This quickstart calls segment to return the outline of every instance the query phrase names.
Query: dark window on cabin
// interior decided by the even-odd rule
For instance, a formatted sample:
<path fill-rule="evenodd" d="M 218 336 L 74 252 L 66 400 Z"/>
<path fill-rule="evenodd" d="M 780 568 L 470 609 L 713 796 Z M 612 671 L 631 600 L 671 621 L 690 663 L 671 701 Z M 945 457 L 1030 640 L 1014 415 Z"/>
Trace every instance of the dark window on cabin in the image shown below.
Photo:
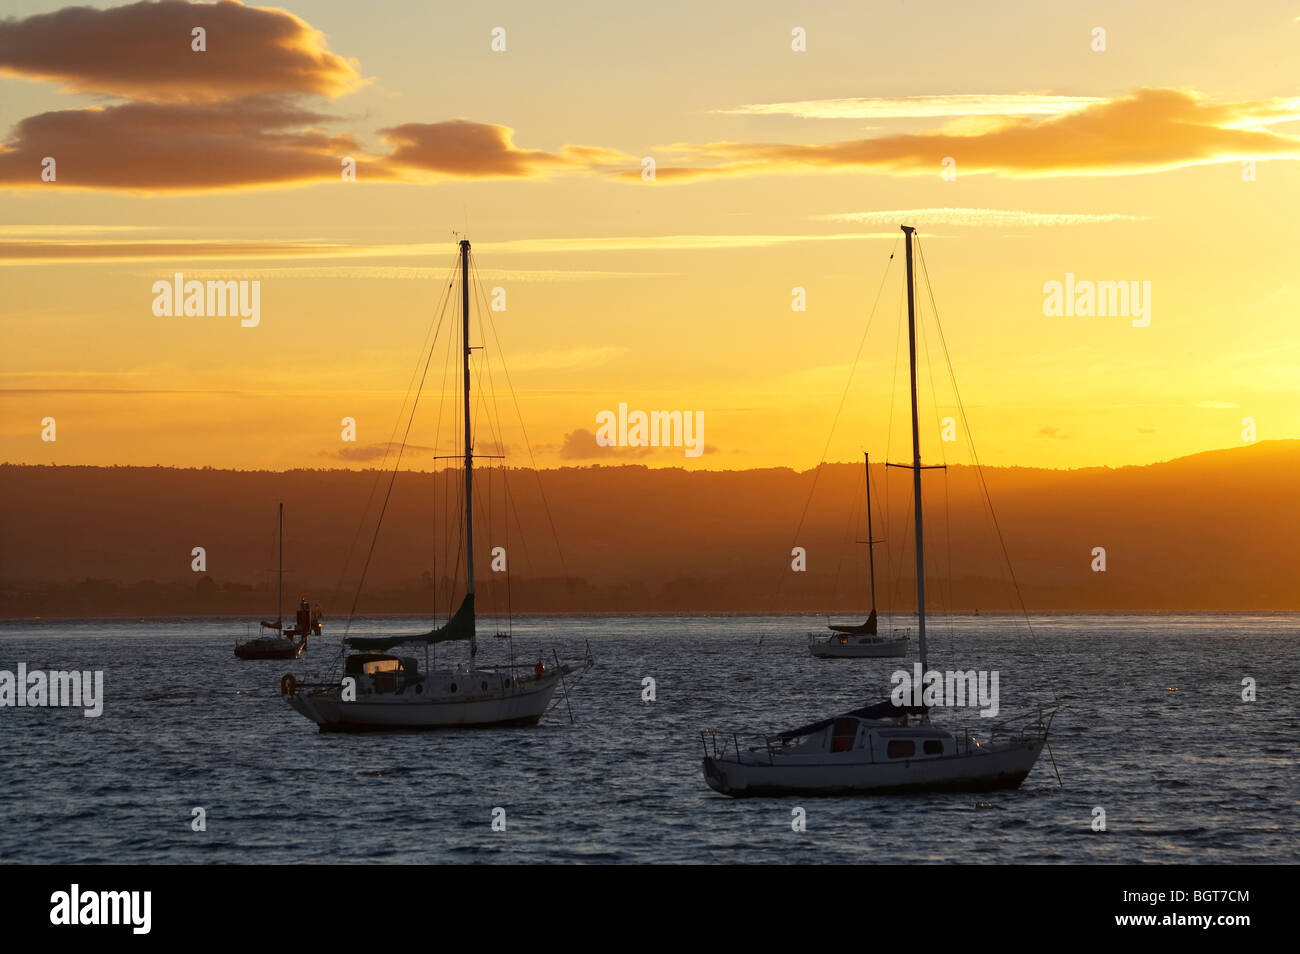
<path fill-rule="evenodd" d="M 941 740 L 931 739 L 924 741 L 923 746 L 924 755 L 937 755 L 942 754 L 943 748 Z"/>
<path fill-rule="evenodd" d="M 835 753 L 852 750 L 857 735 L 858 725 L 857 721 L 852 719 L 838 720 L 833 727 L 831 746 L 831 752 Z"/>
<path fill-rule="evenodd" d="M 887 755 L 891 758 L 905 758 L 915 755 L 915 743 L 911 740 L 890 740 L 887 746 Z"/>

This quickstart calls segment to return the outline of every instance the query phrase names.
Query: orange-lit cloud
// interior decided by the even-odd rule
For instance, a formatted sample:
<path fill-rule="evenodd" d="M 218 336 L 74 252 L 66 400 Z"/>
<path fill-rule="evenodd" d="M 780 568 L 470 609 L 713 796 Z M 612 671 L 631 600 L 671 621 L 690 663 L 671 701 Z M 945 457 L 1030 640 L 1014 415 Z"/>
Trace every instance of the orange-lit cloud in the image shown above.
<path fill-rule="evenodd" d="M 0 184 L 50 188 L 63 187 L 155 192 L 241 188 L 339 179 L 340 157 L 355 153 L 359 147 L 350 135 L 331 135 L 319 127 L 331 117 L 275 98 L 260 97 L 223 103 L 185 104 L 147 102 L 45 112 L 20 121 L 9 142 L 0 146 Z M 41 181 L 43 158 L 52 156 L 57 164 L 55 184 Z"/>
<path fill-rule="evenodd" d="M 387 156 L 367 159 L 352 134 L 329 134 L 320 127 L 335 117 L 294 104 L 289 98 L 259 97 L 231 102 L 198 104 L 140 103 L 53 111 L 26 118 L 16 126 L 9 142 L 0 146 L 0 185 L 51 188 L 41 177 L 44 157 L 55 158 L 58 186 L 149 193 L 193 192 L 339 182 L 343 156 L 356 159 L 358 180 L 374 182 L 447 178 L 534 178 L 557 172 L 588 170 L 631 161 L 614 150 L 568 145 L 555 152 L 517 148 L 507 127 L 460 120 L 428 124 L 411 123 L 380 132 L 396 148 Z"/>
<path fill-rule="evenodd" d="M 1034 116 L 973 118 L 932 132 L 895 134 L 823 144 L 799 144 L 719 142 L 695 145 L 679 144 L 667 148 L 682 156 L 683 163 L 658 167 L 659 180 L 689 181 L 713 177 L 848 169 L 891 174 L 936 174 L 945 156 L 955 158 L 957 174 L 992 173 L 1013 176 L 1113 175 L 1163 171 L 1187 166 L 1252 158 L 1300 158 L 1300 138 L 1273 131 L 1271 125 L 1300 118 L 1300 100 L 1286 99 L 1215 103 L 1189 90 L 1142 88 L 1132 94 L 1044 118 Z"/>
<path fill-rule="evenodd" d="M 784 115 L 815 119 L 893 119 L 968 116 L 1059 115 L 1104 102 L 1103 98 L 1036 94 L 953 94 L 882 98 L 849 98 L 753 104 L 719 110 L 719 113 L 737 115 Z"/>
<path fill-rule="evenodd" d="M 311 93 L 334 97 L 358 88 L 362 81 L 357 64 L 328 50 L 323 36 L 304 21 L 283 9 L 248 6 L 234 0 L 210 3 L 163 0 L 157 3 L 143 2 L 103 10 L 86 7 L 69 7 L 50 13 L 0 22 L 0 74 L 62 83 L 66 91 L 103 93 L 143 101 L 200 102 L 235 99 L 266 93 Z M 206 31 L 204 52 L 192 50 L 192 31 L 199 26 Z"/>
<path fill-rule="evenodd" d="M 308 96 L 335 97 L 352 91 L 362 82 L 357 64 L 329 51 L 321 34 L 285 10 L 246 6 L 233 0 L 210 3 L 166 0 L 101 10 L 78 7 L 0 23 L 0 74 L 64 83 L 64 91 L 105 93 L 130 100 L 123 104 L 46 112 L 20 121 L 0 149 L 0 185 L 44 188 L 42 161 L 54 157 L 59 187 L 162 193 L 284 186 L 340 180 L 341 159 L 355 158 L 362 181 L 423 181 L 442 178 L 530 178 L 632 163 L 626 154 L 599 146 L 567 145 L 554 152 L 519 148 L 509 127 L 460 119 L 433 123 L 406 123 L 378 132 L 391 151 L 381 158 L 363 156 L 353 136 L 321 131 L 337 118 L 301 105 Z M 206 51 L 191 50 L 191 29 L 206 28 Z"/>
<path fill-rule="evenodd" d="M 289 12 L 226 0 L 212 4 L 167 0 L 100 10 L 78 7 L 0 23 L 0 74 L 57 81 L 68 91 L 109 93 L 129 102 L 46 112 L 20 120 L 0 147 L 0 187 L 89 189 L 154 194 L 272 188 L 341 181 L 342 159 L 354 158 L 359 182 L 435 182 L 446 179 L 542 179 L 568 174 L 641 182 L 640 162 L 621 150 L 597 145 L 564 145 L 550 150 L 518 147 L 510 127 L 466 119 L 403 123 L 376 131 L 384 147 L 368 154 L 356 132 L 330 130 L 340 119 L 308 104 L 349 92 L 362 83 L 358 65 L 329 51 L 321 34 Z M 959 118 L 931 131 L 889 134 L 828 143 L 719 142 L 665 146 L 655 178 L 671 184 L 711 178 L 844 170 L 897 175 L 934 175 L 951 156 L 959 175 L 1051 176 L 1136 174 L 1246 158 L 1300 158 L 1300 137 L 1273 128 L 1300 117 L 1300 99 L 1280 99 L 1218 103 L 1187 90 L 1143 89 L 1115 99 L 1039 94 L 933 96 L 829 100 L 749 105 L 723 112 L 827 118 Z M 601 249 L 728 247 L 865 236 L 663 236 L 598 240 Z M 136 244 L 24 244 L 4 257 L 32 259 L 149 257 L 147 247 Z M 841 215 L 840 221 L 893 222 L 894 212 Z M 190 50 L 190 29 L 207 28 L 207 52 Z M 55 182 L 42 180 L 47 156 L 58 164 Z M 315 248 L 310 257 L 340 255 L 335 248 Z"/>
<path fill-rule="evenodd" d="M 359 152 L 353 136 L 323 130 L 335 118 L 303 103 L 352 91 L 362 82 L 356 64 L 327 50 L 323 36 L 286 10 L 246 6 L 233 0 L 208 3 L 167 0 L 99 10 L 82 6 L 0 23 L 0 75 L 61 82 L 65 92 L 109 94 L 128 102 L 46 112 L 20 120 L 0 147 L 0 186 L 95 189 L 153 193 L 239 189 L 339 180 L 341 157 Z M 203 50 L 194 50 L 193 29 L 204 29 Z"/>
<path fill-rule="evenodd" d="M 395 148 L 381 163 L 390 172 L 414 171 L 461 178 L 530 178 L 566 170 L 594 169 L 627 164 L 634 160 L 619 151 L 589 146 L 565 146 L 556 152 L 520 149 L 513 142 L 514 130 L 504 126 L 459 119 L 438 123 L 409 123 L 379 131 L 385 141 Z"/>
<path fill-rule="evenodd" d="M 334 451 L 322 451 L 320 456 L 351 462 L 367 462 L 383 460 L 401 451 L 419 454 L 432 454 L 436 449 L 429 446 L 410 444 L 403 445 L 398 443 L 382 442 L 347 447 Z"/>
<path fill-rule="evenodd" d="M 586 429 L 577 429 L 566 434 L 559 450 L 560 458 L 566 460 L 586 460 L 608 458 L 637 458 L 649 455 L 655 449 L 650 447 L 602 445 L 598 444 L 594 432 Z"/>

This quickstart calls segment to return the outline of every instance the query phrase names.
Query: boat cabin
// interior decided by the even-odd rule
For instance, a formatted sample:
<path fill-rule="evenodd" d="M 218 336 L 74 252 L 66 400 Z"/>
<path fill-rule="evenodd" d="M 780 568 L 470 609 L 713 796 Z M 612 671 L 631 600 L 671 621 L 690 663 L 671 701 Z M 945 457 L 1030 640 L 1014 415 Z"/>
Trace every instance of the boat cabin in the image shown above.
<path fill-rule="evenodd" d="M 355 653 L 348 656 L 345 662 L 345 675 L 357 678 L 359 692 L 402 692 L 408 684 L 422 679 L 416 659 L 381 653 Z"/>
<path fill-rule="evenodd" d="M 852 754 L 853 759 L 880 762 L 933 758 L 956 754 L 956 742 L 950 733 L 928 724 L 904 725 L 892 720 L 876 720 L 842 716 L 813 732 L 797 737 L 784 739 L 784 749 L 791 754 L 806 753 Z"/>

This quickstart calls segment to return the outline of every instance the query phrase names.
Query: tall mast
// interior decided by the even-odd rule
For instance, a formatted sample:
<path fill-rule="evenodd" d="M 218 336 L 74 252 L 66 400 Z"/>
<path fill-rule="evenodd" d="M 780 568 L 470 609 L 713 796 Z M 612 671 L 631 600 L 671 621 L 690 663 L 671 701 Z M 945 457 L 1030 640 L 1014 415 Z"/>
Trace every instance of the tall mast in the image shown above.
<path fill-rule="evenodd" d="M 277 597 L 277 626 L 282 627 L 283 620 L 282 611 L 283 581 L 283 503 L 280 501 L 279 508 L 278 526 L 279 548 L 279 563 Z"/>
<path fill-rule="evenodd" d="M 910 369 L 912 430 L 913 448 L 915 545 L 916 555 L 918 627 L 920 661 L 923 673 L 928 671 L 926 645 L 926 627 L 924 587 L 925 579 L 924 571 L 921 476 L 922 472 L 918 417 L 917 382 L 917 358 L 914 297 L 913 248 L 914 228 L 905 225 L 900 227 L 905 235 L 906 251 L 906 268 Z"/>
<path fill-rule="evenodd" d="M 864 451 L 864 469 L 866 480 L 867 539 L 869 559 L 871 602 L 871 613 L 876 613 L 876 588 L 874 576 L 874 547 L 875 543 L 872 531 L 872 521 L 870 491 L 869 454 Z"/>
<path fill-rule="evenodd" d="M 469 240 L 461 240 L 459 244 L 461 255 L 462 289 L 462 320 L 464 401 L 465 497 L 468 595 L 472 597 L 474 593 L 474 562 L 472 508 L 472 444 L 470 390 L 470 364 L 471 350 L 469 342 L 469 279 L 468 271 L 470 244 Z"/>

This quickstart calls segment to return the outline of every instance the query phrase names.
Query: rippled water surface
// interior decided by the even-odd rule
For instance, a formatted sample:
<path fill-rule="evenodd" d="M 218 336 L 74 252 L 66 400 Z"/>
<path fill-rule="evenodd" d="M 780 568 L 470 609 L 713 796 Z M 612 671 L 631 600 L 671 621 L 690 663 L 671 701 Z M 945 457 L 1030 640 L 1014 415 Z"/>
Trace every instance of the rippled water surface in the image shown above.
<path fill-rule="evenodd" d="M 322 677 L 337 654 L 337 639 L 327 638 L 298 662 L 243 662 L 231 653 L 244 622 L 204 620 L 0 622 L 0 668 L 104 670 L 106 700 L 99 719 L 68 709 L 0 709 L 0 861 L 7 862 L 839 862 L 1295 862 L 1300 860 L 1300 788 L 1295 763 L 1300 741 L 1300 616 L 1035 618 L 1031 640 L 1023 622 L 990 616 L 934 621 L 931 667 L 999 670 L 1003 716 L 1056 690 L 1063 701 L 1051 742 L 1063 789 L 1046 754 L 1019 790 L 981 795 L 732 800 L 709 791 L 701 774 L 700 728 L 780 730 L 885 697 L 899 660 L 815 661 L 802 642 L 810 620 L 769 618 L 590 618 L 515 621 L 516 654 L 533 659 L 542 644 L 575 661 L 589 640 L 597 664 L 571 693 L 573 723 L 562 700 L 537 728 L 359 736 L 324 735 L 280 700 L 277 686 L 283 672 Z M 354 632 L 416 630 L 417 622 L 390 619 L 355 622 Z M 480 663 L 504 653 L 505 641 L 485 639 Z M 1241 701 L 1246 676 L 1258 682 L 1258 702 Z M 191 831 L 193 808 L 206 809 L 207 832 Z M 807 831 L 791 831 L 791 810 L 806 809 Z M 1105 809 L 1107 831 L 1090 830 L 1094 807 Z M 495 807 L 506 809 L 507 831 L 491 830 Z M 642 702 L 642 679 L 655 679 L 656 701 Z"/>

